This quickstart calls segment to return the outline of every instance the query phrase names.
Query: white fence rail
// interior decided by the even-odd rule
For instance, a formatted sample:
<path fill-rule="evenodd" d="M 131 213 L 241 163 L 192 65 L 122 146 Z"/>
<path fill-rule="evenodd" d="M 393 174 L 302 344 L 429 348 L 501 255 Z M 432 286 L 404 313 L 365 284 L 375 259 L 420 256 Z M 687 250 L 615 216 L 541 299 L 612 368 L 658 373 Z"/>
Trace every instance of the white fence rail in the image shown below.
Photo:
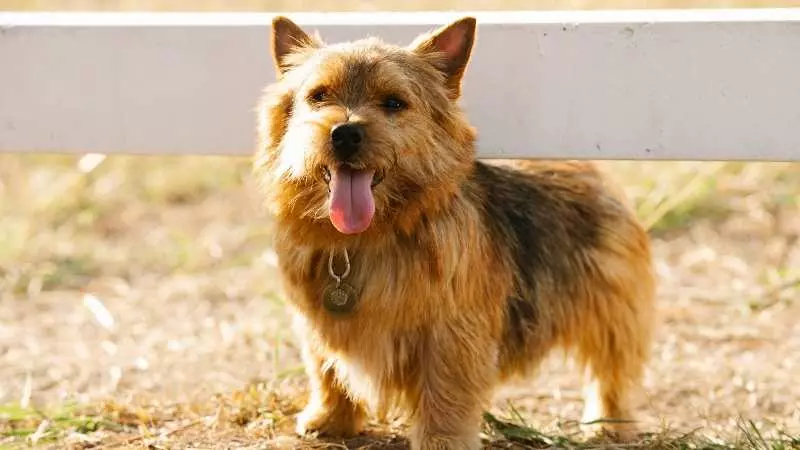
<path fill-rule="evenodd" d="M 627 159 L 736 160 L 800 160 L 800 9 L 620 11 L 588 12 L 475 12 L 479 22 L 478 39 L 465 80 L 464 106 L 480 133 L 481 157 Z M 209 13 L 0 13 L 0 152 L 89 152 L 151 154 L 211 154 L 248 155 L 253 151 L 253 108 L 261 88 L 273 78 L 268 42 L 271 14 Z M 374 35 L 405 45 L 418 33 L 468 13 L 308 13 L 288 16 L 332 42 Z"/>

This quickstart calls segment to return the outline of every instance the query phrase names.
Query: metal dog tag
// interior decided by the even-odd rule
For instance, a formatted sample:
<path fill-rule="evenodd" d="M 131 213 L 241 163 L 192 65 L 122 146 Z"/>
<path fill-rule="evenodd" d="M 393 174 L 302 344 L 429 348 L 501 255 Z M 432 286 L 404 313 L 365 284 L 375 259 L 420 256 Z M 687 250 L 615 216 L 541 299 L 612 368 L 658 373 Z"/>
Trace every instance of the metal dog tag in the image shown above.
<path fill-rule="evenodd" d="M 326 310 L 333 314 L 340 315 L 348 314 L 352 312 L 357 302 L 357 298 L 355 290 L 349 285 L 345 283 L 330 284 L 325 290 L 323 296 L 323 305 Z"/>

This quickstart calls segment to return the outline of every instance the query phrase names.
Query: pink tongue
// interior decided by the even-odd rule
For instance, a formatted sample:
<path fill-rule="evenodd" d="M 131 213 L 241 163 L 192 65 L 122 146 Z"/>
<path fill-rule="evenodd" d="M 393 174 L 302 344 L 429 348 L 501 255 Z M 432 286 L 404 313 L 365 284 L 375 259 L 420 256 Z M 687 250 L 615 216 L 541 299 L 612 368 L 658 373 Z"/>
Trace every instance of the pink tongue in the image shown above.
<path fill-rule="evenodd" d="M 331 222 L 338 231 L 345 234 L 356 234 L 365 231 L 369 226 L 373 217 L 375 208 L 371 187 L 374 171 L 360 171 L 341 167 L 333 170 L 330 187 L 331 191 L 330 214 Z"/>

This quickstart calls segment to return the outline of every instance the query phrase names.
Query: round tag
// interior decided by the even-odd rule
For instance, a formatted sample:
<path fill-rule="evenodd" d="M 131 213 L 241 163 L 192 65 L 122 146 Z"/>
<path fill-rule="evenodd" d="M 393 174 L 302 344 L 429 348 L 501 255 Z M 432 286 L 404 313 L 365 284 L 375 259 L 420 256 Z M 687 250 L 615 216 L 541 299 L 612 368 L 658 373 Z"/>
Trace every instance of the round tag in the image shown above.
<path fill-rule="evenodd" d="M 327 311 L 338 315 L 351 313 L 354 308 L 357 300 L 355 290 L 349 285 L 345 283 L 340 283 L 338 284 L 330 284 L 325 290 L 323 296 L 323 305 Z"/>

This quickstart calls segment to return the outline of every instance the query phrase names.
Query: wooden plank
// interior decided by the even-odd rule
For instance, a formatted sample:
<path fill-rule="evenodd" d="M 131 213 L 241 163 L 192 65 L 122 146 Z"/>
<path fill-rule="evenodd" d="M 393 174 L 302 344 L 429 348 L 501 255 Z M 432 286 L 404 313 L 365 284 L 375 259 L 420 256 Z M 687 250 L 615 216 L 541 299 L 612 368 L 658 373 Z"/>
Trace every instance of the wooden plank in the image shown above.
<path fill-rule="evenodd" d="M 299 23 L 319 32 L 328 43 L 375 35 L 403 45 L 419 33 L 469 13 L 479 17 L 478 39 L 466 77 L 463 104 L 479 132 L 481 157 L 694 160 L 800 160 L 800 9 L 765 9 L 757 10 L 708 10 L 433 13 L 362 13 L 288 14 Z M 254 105 L 261 88 L 274 79 L 268 45 L 270 14 L 252 13 L 0 13 L 0 152 L 90 152 L 146 154 L 210 154 L 249 155 L 253 149 Z"/>

